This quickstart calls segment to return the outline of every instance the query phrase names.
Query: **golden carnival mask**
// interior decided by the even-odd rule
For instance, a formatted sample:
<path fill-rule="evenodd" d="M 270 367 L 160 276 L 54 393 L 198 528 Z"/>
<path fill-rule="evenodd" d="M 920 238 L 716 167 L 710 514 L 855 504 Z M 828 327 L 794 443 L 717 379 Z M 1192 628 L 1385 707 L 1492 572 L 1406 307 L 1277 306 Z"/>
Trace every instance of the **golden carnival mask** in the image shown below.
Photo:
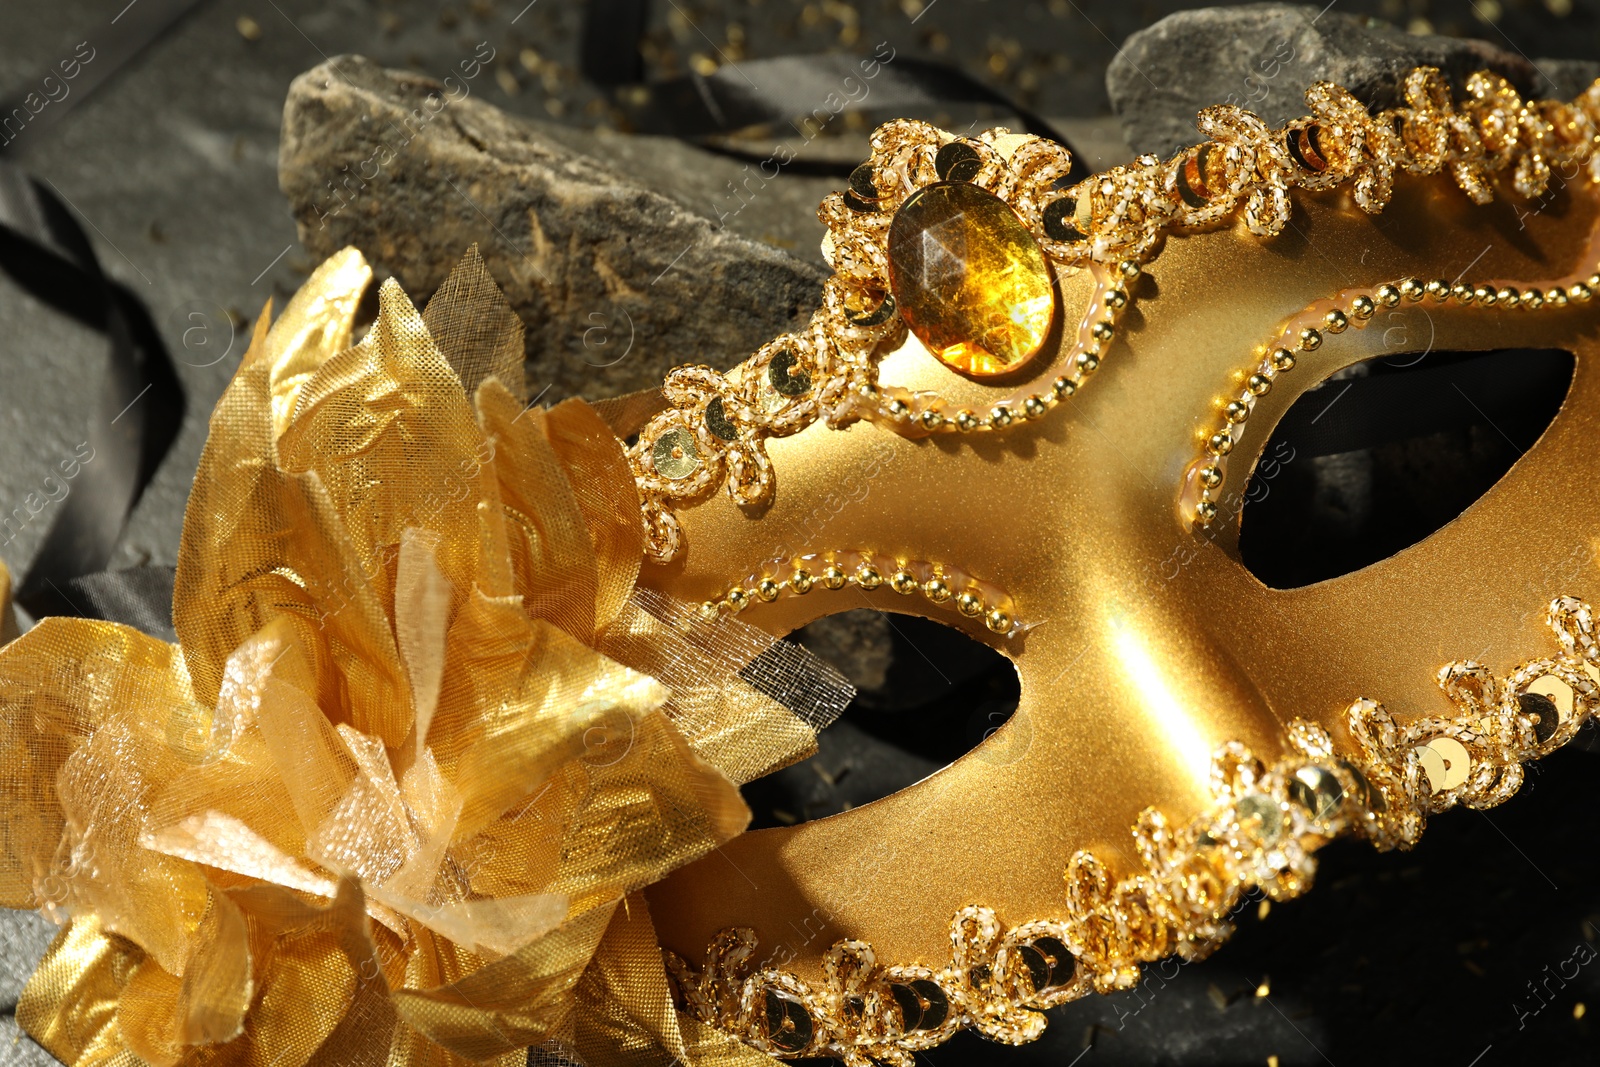
<path fill-rule="evenodd" d="M 1500 77 L 1478 73 L 1457 105 L 1439 71 L 1419 68 L 1403 83 L 1407 106 L 1374 114 L 1328 83 L 1307 92 L 1312 115 L 1275 130 L 1234 106 L 1200 113 L 1204 143 L 1164 161 L 1149 156 L 1063 189 L 1069 158 L 1058 144 L 996 130 L 971 140 L 903 120 L 875 132 L 872 157 L 820 208 L 833 275 L 807 329 L 773 341 L 731 372 L 684 366 L 665 380 L 666 403 L 629 450 L 645 513 L 649 585 L 781 635 L 828 614 L 864 606 L 938 618 L 1000 649 L 1021 676 L 1019 711 L 977 750 L 907 790 L 821 821 L 748 833 L 647 892 L 686 1010 L 779 1057 L 826 1055 L 901 1064 L 965 1026 L 1010 1043 L 1040 1034 L 1043 1007 L 1136 984 L 1140 962 L 1204 955 L 1226 935 L 1229 910 L 1253 887 L 1278 900 L 1310 886 L 1317 847 L 1347 832 L 1385 849 L 1412 845 L 1430 813 L 1497 804 L 1518 791 L 1523 763 L 1568 742 L 1595 706 L 1600 659 L 1589 603 L 1600 590 L 1593 570 L 1555 576 L 1577 547 L 1593 558 L 1600 490 L 1592 448 L 1600 421 L 1599 84 L 1574 104 L 1523 101 Z M 1560 348 L 1576 355 L 1569 393 L 1549 428 L 1488 494 L 1423 542 L 1350 574 L 1293 589 L 1267 588 L 1239 560 L 1239 509 L 1274 428 L 1296 399 L 1340 370 L 1395 353 L 1395 336 L 1414 338 L 1407 351 Z"/>
<path fill-rule="evenodd" d="M 473 250 L 420 312 L 390 280 L 363 339 L 352 331 L 372 270 L 353 248 L 324 262 L 274 323 L 268 310 L 216 412 L 185 517 L 169 644 L 115 622 L 51 617 L 0 648 L 0 904 L 44 909 L 64 925 L 17 1004 L 18 1024 L 66 1064 L 520 1066 L 532 1045 L 597 1066 L 662 1062 L 741 1067 L 815 1054 L 901 1066 L 966 1026 L 1013 1044 L 1039 1036 L 1048 1006 L 1136 984 L 1141 963 L 1211 952 L 1246 892 L 1284 900 L 1310 887 L 1317 849 L 1341 834 L 1408 848 L 1434 812 L 1498 804 L 1519 790 L 1523 764 L 1569 742 L 1600 703 L 1595 573 L 1569 564 L 1596 555 L 1600 483 L 1590 449 L 1600 421 L 1600 82 L 1574 104 L 1522 101 L 1501 78 L 1479 73 L 1456 104 L 1438 70 L 1418 69 L 1404 83 L 1406 106 L 1372 115 L 1335 85 L 1309 90 L 1310 116 L 1275 130 L 1233 106 L 1201 113 L 1202 145 L 1070 183 L 1062 146 L 1001 131 L 964 139 L 906 120 L 877 130 L 871 159 L 820 210 L 834 272 L 811 324 L 730 370 L 674 370 L 642 430 L 572 400 L 545 411 L 525 400 L 522 325 Z M 1290 459 L 1268 446 L 1306 393 L 1383 355 L 1523 349 L 1507 386 L 1569 352 L 1573 367 L 1559 413 L 1489 492 L 1428 538 L 1360 570 L 1293 588 L 1269 588 L 1240 556 L 1245 489 Z M 842 678 L 778 637 L 824 615 L 864 606 L 943 620 L 1003 652 L 1022 682 L 1019 710 L 973 752 L 913 787 L 832 818 L 753 834 L 738 786 L 803 757 L 849 696 Z"/>

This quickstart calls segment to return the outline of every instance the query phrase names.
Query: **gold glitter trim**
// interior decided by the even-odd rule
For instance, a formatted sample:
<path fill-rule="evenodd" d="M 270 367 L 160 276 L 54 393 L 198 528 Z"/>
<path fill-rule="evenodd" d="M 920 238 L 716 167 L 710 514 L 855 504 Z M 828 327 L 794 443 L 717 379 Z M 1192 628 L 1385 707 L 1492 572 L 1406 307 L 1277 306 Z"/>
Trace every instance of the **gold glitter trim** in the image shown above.
<path fill-rule="evenodd" d="M 1600 273 L 1593 273 L 1600 236 L 1597 230 L 1579 270 L 1540 285 L 1496 280 L 1472 283 L 1406 278 L 1367 288 L 1349 288 L 1331 299 L 1316 301 L 1289 319 L 1279 332 L 1257 351 L 1257 362 L 1247 369 L 1240 391 L 1219 404 L 1218 422 L 1200 433 L 1202 455 L 1186 469 L 1178 502 L 1183 525 L 1209 527 L 1218 517 L 1231 518 L 1238 508 L 1223 513 L 1217 506 L 1217 491 L 1226 479 L 1227 458 L 1243 437 L 1257 398 L 1269 392 L 1279 376 L 1294 369 L 1305 354 L 1320 349 L 1328 335 L 1368 327 L 1378 308 L 1426 301 L 1428 305 L 1549 311 L 1591 302 L 1600 286 Z"/>
<path fill-rule="evenodd" d="M 1250 231 L 1265 238 L 1280 233 L 1290 218 L 1290 189 L 1323 190 L 1348 185 L 1359 208 L 1375 215 L 1389 203 L 1395 173 L 1447 174 L 1478 204 L 1493 199 L 1492 177 L 1508 172 L 1515 192 L 1532 199 L 1547 191 L 1554 168 L 1587 166 L 1591 180 L 1600 180 L 1600 80 L 1572 103 L 1523 100 L 1503 77 L 1482 71 L 1467 78 L 1467 99 L 1457 106 L 1441 72 L 1419 66 L 1404 79 L 1406 106 L 1371 114 L 1345 88 L 1319 82 L 1305 93 L 1312 114 L 1276 130 L 1238 106 L 1214 106 L 1200 111 L 1196 125 L 1210 140 L 1163 161 L 1149 154 L 1063 190 L 1056 184 L 1070 172 L 1070 154 L 1054 142 L 993 129 L 974 139 L 956 138 L 926 123 L 897 119 L 873 132 L 871 159 L 852 178 L 850 191 L 828 195 L 818 212 L 829 231 L 823 247 L 834 272 L 806 329 L 775 339 L 726 375 L 702 365 L 672 370 L 662 388 L 670 407 L 647 425 L 628 455 L 640 491 L 650 559 L 670 562 L 683 547 L 675 507 L 703 498 L 721 483 L 740 505 L 761 504 L 775 488 L 764 441 L 793 434 L 820 419 L 837 428 L 867 418 L 906 434 L 997 431 L 1043 416 L 1075 392 L 1097 365 L 1136 294 L 1130 282 L 1154 256 L 1164 233 L 1214 226 L 1241 211 Z M 908 196 L 940 180 L 965 178 L 1010 204 L 1056 269 L 1088 269 L 1097 283 L 1048 387 L 1002 400 L 985 412 L 951 408 L 939 395 L 879 385 L 877 360 L 905 335 L 889 294 L 887 234 L 894 212 Z M 939 170 L 940 149 L 962 145 L 963 171 Z"/>
<path fill-rule="evenodd" d="M 1037 1039 L 1046 1021 L 1040 1010 L 1095 992 L 1107 993 L 1137 985 L 1141 965 L 1174 956 L 1187 960 L 1203 959 L 1231 933 L 1229 917 L 1245 894 L 1257 889 L 1276 902 L 1301 895 L 1313 884 L 1316 851 L 1339 835 L 1363 836 L 1381 850 L 1412 847 L 1429 817 L 1453 807 L 1488 808 L 1504 802 L 1521 786 L 1524 762 L 1546 755 L 1570 741 L 1600 703 L 1600 646 L 1590 605 L 1572 597 L 1551 601 L 1546 618 L 1559 646 L 1555 656 L 1527 661 L 1502 679 L 1472 660 L 1442 668 L 1437 679 L 1456 712 L 1400 725 L 1374 700 L 1357 700 L 1345 713 L 1354 750 L 1341 757 L 1326 729 L 1296 718 L 1287 729 L 1290 754 L 1267 767 L 1240 744 L 1228 743 L 1213 757 L 1211 806 L 1181 827 L 1147 807 L 1132 830 L 1142 869 L 1119 878 L 1095 854 L 1079 850 L 1066 865 L 1064 912 L 1007 929 L 991 909 L 970 905 L 957 913 L 951 925 L 951 957 L 939 966 L 883 966 L 865 941 L 840 941 L 824 957 L 825 980 L 817 987 L 777 968 L 750 970 L 757 943 L 752 930 L 732 927 L 717 936 L 699 970 L 666 953 L 684 1010 L 777 1057 L 832 1056 L 858 1067 L 875 1062 L 912 1067 L 914 1055 L 969 1027 L 996 1041 L 1017 1044 Z"/>
<path fill-rule="evenodd" d="M 1002 588 L 947 564 L 898 559 L 869 551 L 828 551 L 771 560 L 719 597 L 702 605 L 709 613 L 724 609 L 738 613 L 755 601 L 772 602 L 785 595 L 805 595 L 815 588 L 838 590 L 851 586 L 867 592 L 886 589 L 908 597 L 920 594 L 923 600 L 970 618 L 982 618 L 990 631 L 1006 636 L 1021 634 L 1031 626 L 1018 621 L 1014 601 Z"/>

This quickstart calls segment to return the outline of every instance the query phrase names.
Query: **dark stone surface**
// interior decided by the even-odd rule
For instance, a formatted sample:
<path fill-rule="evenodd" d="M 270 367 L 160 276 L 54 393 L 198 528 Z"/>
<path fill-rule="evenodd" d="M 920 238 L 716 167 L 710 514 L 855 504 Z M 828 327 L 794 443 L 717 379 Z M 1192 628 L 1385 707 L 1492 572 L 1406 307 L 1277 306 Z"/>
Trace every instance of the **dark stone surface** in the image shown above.
<path fill-rule="evenodd" d="M 1512 44 L 1406 32 L 1381 21 L 1335 9 L 1287 4 L 1256 4 L 1177 12 L 1130 36 L 1107 70 L 1107 92 L 1132 149 L 1164 156 L 1200 140 L 1193 123 L 1200 108 L 1225 102 L 1249 109 L 1276 126 L 1305 114 L 1304 91 L 1322 79 L 1342 85 L 1373 108 L 1401 104 L 1399 90 L 1405 74 L 1419 64 L 1440 67 L 1459 89 L 1469 74 L 1487 68 L 1506 76 L 1524 92 L 1543 97 L 1571 98 L 1600 76 L 1600 60 L 1530 60 Z"/>
<path fill-rule="evenodd" d="M 943 764 L 876 737 L 860 724 L 858 715 L 852 714 L 818 735 L 819 751 L 810 759 L 777 772 L 745 787 L 743 791 L 761 825 L 785 825 L 817 819 L 856 807 L 910 786 L 938 770 Z"/>
<path fill-rule="evenodd" d="M 33 962 L 43 953 L 57 932 L 57 927 L 36 913 L 0 909 L 0 1012 L 13 1012 L 31 972 Z"/>
<path fill-rule="evenodd" d="M 318 258 L 351 244 L 362 250 L 380 275 L 394 275 L 414 295 L 433 291 L 465 248 L 474 242 L 525 324 L 531 388 L 553 401 L 569 395 L 612 396 L 658 385 L 667 369 L 687 361 L 730 367 L 775 335 L 804 324 L 819 299 L 824 270 L 738 231 L 803 225 L 822 192 L 801 181 L 775 188 L 745 163 L 713 158 L 677 142 L 586 135 L 569 129 L 559 141 L 546 128 L 460 94 L 465 78 L 446 86 L 347 55 L 319 66 L 294 81 L 285 107 L 279 179 L 298 223 L 301 243 Z M 759 212 L 717 208 L 711 193 L 744 176 Z"/>
<path fill-rule="evenodd" d="M 15 1020 L 16 1004 L 36 963 L 57 932 L 57 927 L 35 913 L 0 909 L 0 1063 L 7 1067 L 48 1067 L 57 1061 L 20 1032 Z"/>
<path fill-rule="evenodd" d="M 892 635 L 889 617 L 881 612 L 868 609 L 856 609 L 816 621 L 798 632 L 795 637 L 810 650 L 825 659 L 844 674 L 860 695 L 880 693 L 886 685 L 892 658 L 889 646 Z"/>
<path fill-rule="evenodd" d="M 1015 669 L 998 653 L 938 621 L 859 608 L 815 622 L 795 633 L 795 639 L 840 670 L 857 688 L 857 695 L 840 721 L 819 736 L 819 752 L 812 758 L 744 787 L 757 827 L 787 824 L 825 817 L 891 794 L 913 784 L 968 752 L 1010 719 L 1018 704 L 1019 688 Z M 1022 753 L 1030 737 L 1012 733 L 1019 743 L 983 749 L 974 757 L 1002 763 Z"/>

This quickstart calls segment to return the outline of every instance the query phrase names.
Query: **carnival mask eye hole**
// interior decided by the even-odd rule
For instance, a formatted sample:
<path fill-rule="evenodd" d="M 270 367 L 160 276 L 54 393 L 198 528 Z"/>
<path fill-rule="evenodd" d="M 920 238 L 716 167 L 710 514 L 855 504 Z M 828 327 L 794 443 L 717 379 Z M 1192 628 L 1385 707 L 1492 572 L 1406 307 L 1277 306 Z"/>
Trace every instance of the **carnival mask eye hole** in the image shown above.
<path fill-rule="evenodd" d="M 1025 721 L 1013 718 L 1021 687 L 1013 664 L 997 651 L 953 628 L 919 617 L 859 609 L 824 618 L 800 630 L 793 638 L 843 671 L 859 691 L 840 719 L 818 734 L 819 750 L 813 757 L 745 785 L 742 792 L 753 813 L 752 828 L 792 825 L 847 811 L 911 786 L 963 756 L 1003 764 L 1017 760 L 1027 748 Z"/>
<path fill-rule="evenodd" d="M 1297 398 L 1264 445 L 1243 496 L 1239 548 L 1242 563 L 1269 588 L 1293 588 L 1343 575 L 1382 560 L 1430 536 L 1491 490 L 1541 435 L 1557 414 L 1571 384 L 1574 358 L 1570 352 L 1551 349 L 1508 349 L 1483 352 L 1434 352 L 1381 358 L 1349 367 Z"/>

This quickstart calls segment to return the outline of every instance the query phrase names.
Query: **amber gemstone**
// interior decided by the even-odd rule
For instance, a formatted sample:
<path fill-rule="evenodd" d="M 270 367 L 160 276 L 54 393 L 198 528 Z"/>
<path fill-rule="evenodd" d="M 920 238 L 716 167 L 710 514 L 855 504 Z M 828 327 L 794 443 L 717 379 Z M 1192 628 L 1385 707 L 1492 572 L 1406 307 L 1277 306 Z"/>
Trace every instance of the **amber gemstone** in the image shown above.
<path fill-rule="evenodd" d="M 1011 372 L 1037 353 L 1050 330 L 1056 309 L 1050 269 L 1038 244 L 1009 205 L 979 187 L 958 181 L 927 186 L 907 199 L 895 214 L 889 233 L 889 273 L 893 297 L 911 331 L 946 365 L 976 377 Z"/>

